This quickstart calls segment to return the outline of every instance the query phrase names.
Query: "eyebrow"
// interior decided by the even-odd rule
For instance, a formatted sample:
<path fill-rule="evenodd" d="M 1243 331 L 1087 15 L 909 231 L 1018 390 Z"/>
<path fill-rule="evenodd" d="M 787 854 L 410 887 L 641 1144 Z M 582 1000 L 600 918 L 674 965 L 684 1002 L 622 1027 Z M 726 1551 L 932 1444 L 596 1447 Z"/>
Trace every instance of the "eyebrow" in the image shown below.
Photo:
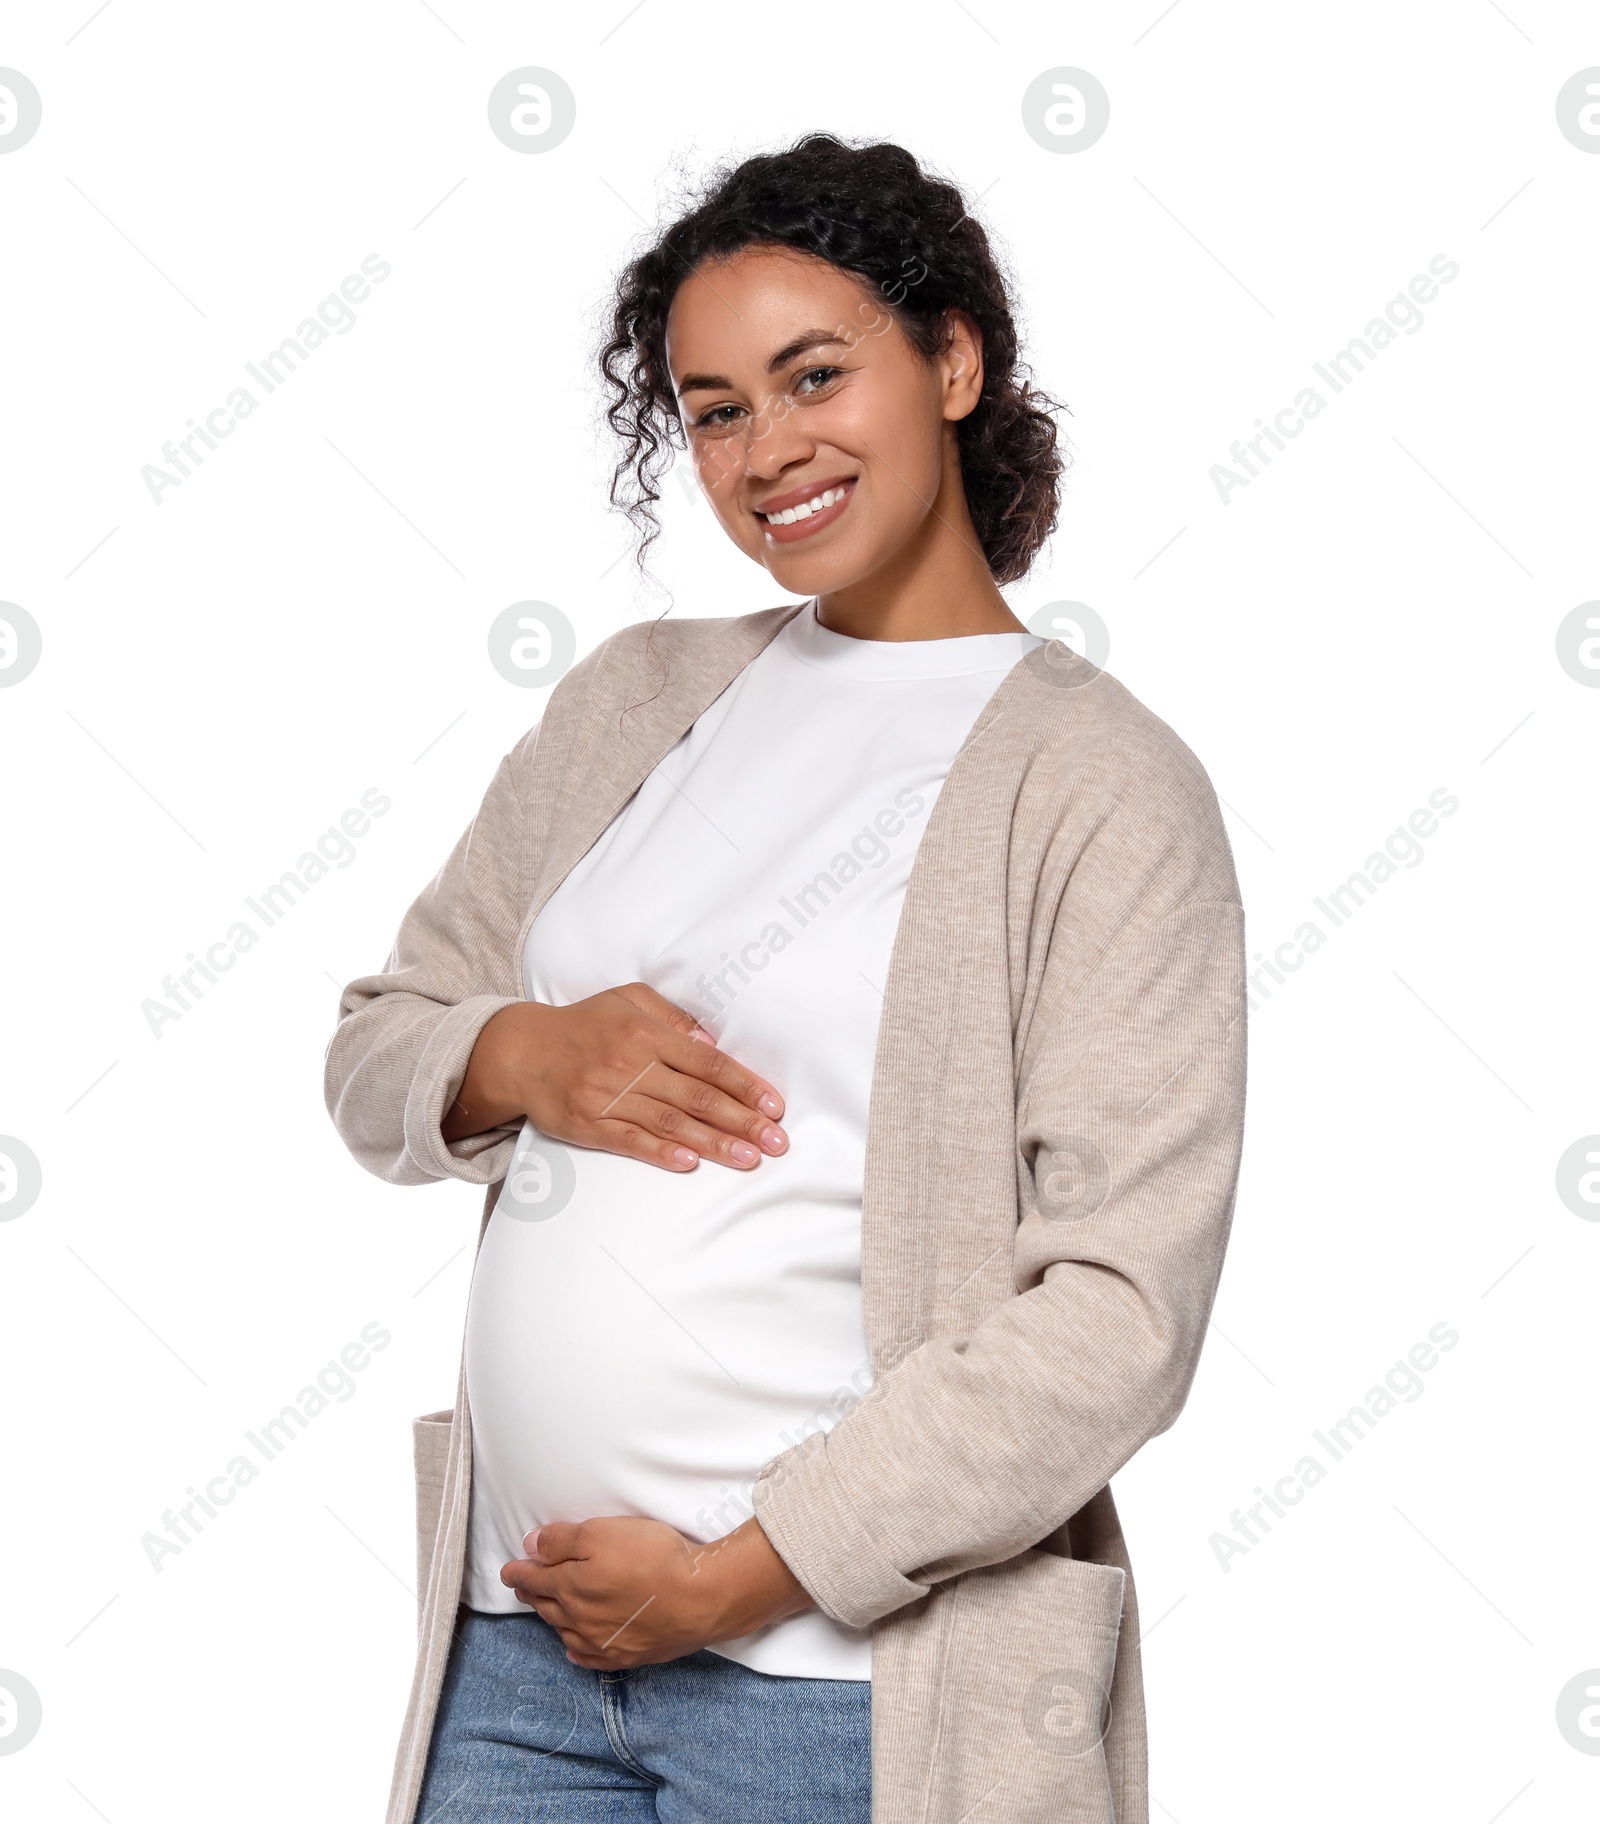
<path fill-rule="evenodd" d="M 800 354 L 810 349 L 833 345 L 848 346 L 844 337 L 832 329 L 809 329 L 802 332 L 773 355 L 766 364 L 768 374 L 777 372 Z M 731 390 L 734 383 L 725 376 L 706 374 L 689 374 L 676 385 L 680 394 L 696 390 Z"/>

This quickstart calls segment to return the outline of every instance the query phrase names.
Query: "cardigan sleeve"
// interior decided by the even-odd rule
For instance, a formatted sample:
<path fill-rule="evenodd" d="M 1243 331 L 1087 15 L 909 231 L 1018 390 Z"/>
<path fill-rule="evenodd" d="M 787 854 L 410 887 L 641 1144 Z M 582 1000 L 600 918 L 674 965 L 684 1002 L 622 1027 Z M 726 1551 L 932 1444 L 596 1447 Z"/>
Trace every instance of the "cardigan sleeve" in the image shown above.
<path fill-rule="evenodd" d="M 391 1184 L 417 1184 L 451 1177 L 487 1185 L 503 1174 L 520 1122 L 447 1143 L 441 1123 L 460 1086 L 477 1037 L 493 1014 L 518 1000 L 515 943 L 530 888 L 535 830 L 521 786 L 540 732 L 536 727 L 501 762 L 472 821 L 441 868 L 406 911 L 384 970 L 352 980 L 342 992 L 337 1025 L 325 1054 L 324 1096 L 336 1129 L 358 1163 Z"/>
<path fill-rule="evenodd" d="M 928 1338 L 883 1372 L 855 1410 L 765 1466 L 755 1490 L 756 1513 L 773 1544 L 826 1614 L 858 1628 L 924 1595 L 935 1581 L 1008 1558 L 1045 1538 L 1087 1502 L 1140 1447 L 1177 1418 L 1197 1368 L 1232 1216 L 1242 1144 L 1246 1053 L 1243 907 L 1234 898 L 1182 897 L 1162 888 L 1157 867 L 1112 870 L 1119 894 L 1064 892 L 1054 922 L 1038 1008 L 1016 1087 L 1020 1209 L 1012 1252 L 1014 1290 L 971 1326 Z M 1184 884 L 1237 893 L 1230 862 Z"/>

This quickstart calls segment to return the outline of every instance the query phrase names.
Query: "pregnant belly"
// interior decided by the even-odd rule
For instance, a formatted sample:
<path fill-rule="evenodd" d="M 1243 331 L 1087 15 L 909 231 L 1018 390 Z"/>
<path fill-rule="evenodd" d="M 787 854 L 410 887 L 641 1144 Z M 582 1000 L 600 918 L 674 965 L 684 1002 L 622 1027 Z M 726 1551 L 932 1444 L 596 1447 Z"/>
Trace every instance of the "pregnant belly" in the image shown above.
<path fill-rule="evenodd" d="M 859 1289 L 860 1204 L 846 1173 L 832 1183 L 805 1162 L 837 1152 L 792 1125 L 790 1154 L 742 1174 L 709 1164 L 681 1176 L 610 1154 L 555 1148 L 526 1128 L 518 1154 L 548 1192 L 548 1167 L 528 1152 L 530 1141 L 555 1161 L 556 1213 L 533 1221 L 508 1193 L 494 1212 L 475 1268 L 467 1326 L 468 1393 L 473 1427 L 473 1558 L 522 1556 L 522 1534 L 545 1521 L 632 1513 L 660 1519 L 701 1541 L 721 1536 L 750 1517 L 750 1489 L 761 1466 L 810 1431 L 830 1428 L 870 1386 Z"/>

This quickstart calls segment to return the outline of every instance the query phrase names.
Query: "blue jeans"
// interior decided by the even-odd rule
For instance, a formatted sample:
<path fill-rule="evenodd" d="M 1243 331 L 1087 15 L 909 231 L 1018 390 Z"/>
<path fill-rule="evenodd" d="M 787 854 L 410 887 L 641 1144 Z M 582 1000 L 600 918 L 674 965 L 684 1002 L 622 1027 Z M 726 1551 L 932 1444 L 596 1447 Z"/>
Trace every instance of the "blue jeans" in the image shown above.
<path fill-rule="evenodd" d="M 488 1614 L 461 1607 L 440 1700 L 415 1824 L 869 1824 L 871 1682 L 765 1675 L 705 1649 L 668 1663 L 603 1673 L 571 1664 L 556 1632 L 534 1613 Z"/>

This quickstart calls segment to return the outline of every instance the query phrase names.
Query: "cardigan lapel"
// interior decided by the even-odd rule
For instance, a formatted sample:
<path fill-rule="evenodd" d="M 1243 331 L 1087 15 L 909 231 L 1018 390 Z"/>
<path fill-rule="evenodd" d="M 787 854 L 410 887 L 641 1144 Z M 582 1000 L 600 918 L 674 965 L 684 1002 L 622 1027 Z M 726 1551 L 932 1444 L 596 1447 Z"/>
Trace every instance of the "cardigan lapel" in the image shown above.
<path fill-rule="evenodd" d="M 886 1372 L 930 1334 L 960 1320 L 959 1292 L 979 1296 L 987 1285 L 981 1272 L 963 1262 L 956 1287 L 940 1283 L 939 1250 L 956 1217 L 964 1231 L 983 1228 L 977 1208 L 947 1209 L 949 1185 L 967 1186 L 970 1202 L 986 1196 L 1009 1212 L 1015 1185 L 1010 1137 L 984 1120 L 984 1112 L 1012 1096 L 1008 929 L 1010 815 L 995 816 L 995 805 L 1012 806 L 1037 736 L 1035 656 L 1029 653 L 1002 678 L 953 758 L 914 856 L 884 983 L 865 1148 L 861 1276 L 864 1324 L 875 1372 Z M 937 1127 L 918 1125 L 918 1109 L 940 1108 Z"/>

